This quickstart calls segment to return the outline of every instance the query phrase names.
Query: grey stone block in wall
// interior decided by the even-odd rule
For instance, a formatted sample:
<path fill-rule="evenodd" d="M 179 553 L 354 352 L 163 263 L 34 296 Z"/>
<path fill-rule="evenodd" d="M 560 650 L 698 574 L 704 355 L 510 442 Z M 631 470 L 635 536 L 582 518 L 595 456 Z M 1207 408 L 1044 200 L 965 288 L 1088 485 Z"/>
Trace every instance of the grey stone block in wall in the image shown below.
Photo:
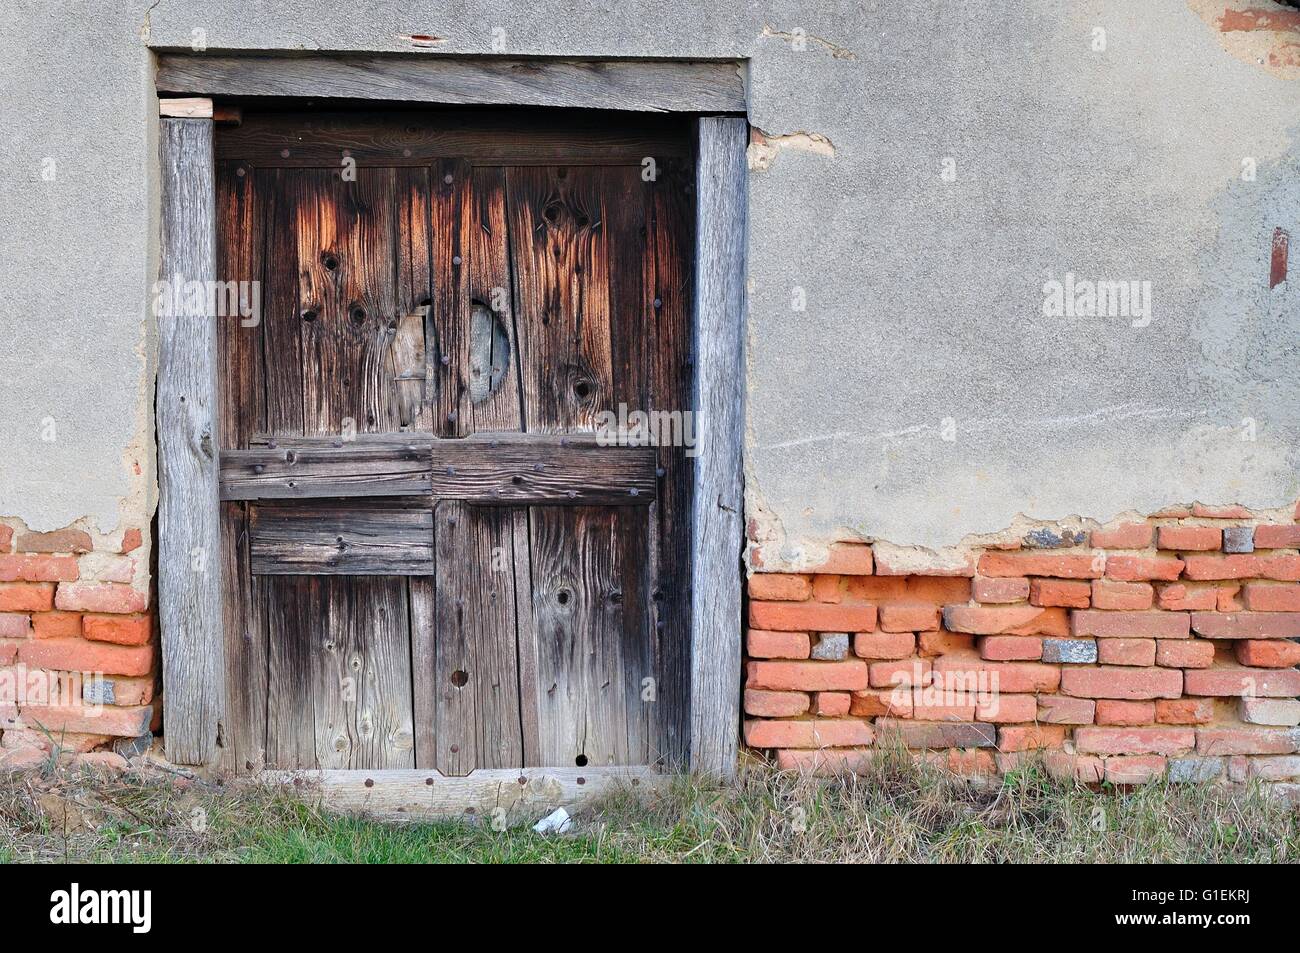
<path fill-rule="evenodd" d="M 154 737 L 151 731 L 133 738 L 119 738 L 114 741 L 112 746 L 114 752 L 128 759 L 145 754 L 151 747 Z"/>
<path fill-rule="evenodd" d="M 103 679 L 95 679 L 84 683 L 83 690 L 83 700 L 89 704 L 97 704 L 110 705 L 115 704 L 115 686 L 111 680 Z"/>
<path fill-rule="evenodd" d="M 1254 529 L 1250 526 L 1243 526 L 1239 527 L 1228 527 L 1223 530 L 1223 550 L 1227 553 L 1250 553 L 1254 551 L 1253 535 Z"/>
<path fill-rule="evenodd" d="M 849 634 L 844 632 L 821 633 L 817 644 L 812 648 L 811 658 L 819 660 L 841 660 L 846 659 L 849 651 Z"/>
<path fill-rule="evenodd" d="M 1224 768 L 1224 760 L 1220 758 L 1181 758 L 1168 760 L 1167 778 L 1170 782 L 1185 783 L 1194 783 L 1214 780 L 1222 776 Z"/>
<path fill-rule="evenodd" d="M 1062 664 L 1082 664 L 1095 663 L 1097 659 L 1097 648 L 1095 640 L 1087 639 L 1043 639 L 1042 662 Z"/>

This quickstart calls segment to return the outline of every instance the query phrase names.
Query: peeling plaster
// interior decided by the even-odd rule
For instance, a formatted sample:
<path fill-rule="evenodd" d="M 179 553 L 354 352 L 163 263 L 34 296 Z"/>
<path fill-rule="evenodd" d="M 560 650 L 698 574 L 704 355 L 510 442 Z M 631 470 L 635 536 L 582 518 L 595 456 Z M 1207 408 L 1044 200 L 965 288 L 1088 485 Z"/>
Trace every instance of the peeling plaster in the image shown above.
<path fill-rule="evenodd" d="M 1300 79 L 1300 9 L 1275 3 L 1271 0 L 1187 0 L 1188 7 L 1213 30 L 1223 50 L 1240 61 L 1257 67 L 1278 78 L 1292 81 Z"/>
<path fill-rule="evenodd" d="M 771 135 L 756 127 L 751 127 L 751 142 L 746 151 L 747 164 L 750 171 L 761 173 L 767 171 L 778 154 L 784 150 L 789 150 L 831 158 L 835 155 L 834 146 L 827 137 L 818 133 L 796 132 L 783 135 Z"/>

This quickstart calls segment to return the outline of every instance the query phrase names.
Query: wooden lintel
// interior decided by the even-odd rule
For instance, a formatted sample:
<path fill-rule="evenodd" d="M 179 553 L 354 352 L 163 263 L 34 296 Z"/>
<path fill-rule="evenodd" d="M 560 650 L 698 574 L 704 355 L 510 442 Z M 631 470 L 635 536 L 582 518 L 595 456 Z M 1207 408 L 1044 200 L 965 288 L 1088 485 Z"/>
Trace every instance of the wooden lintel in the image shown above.
<path fill-rule="evenodd" d="M 210 119 L 214 117 L 214 106 L 211 98 L 199 97 L 185 97 L 183 98 L 165 98 L 159 100 L 160 116 L 164 118 L 206 118 Z"/>
<path fill-rule="evenodd" d="M 499 807 L 506 821 L 537 820 L 561 806 L 569 807 L 623 790 L 648 793 L 668 783 L 671 777 L 646 766 L 579 767 L 478 769 L 463 777 L 446 776 L 435 769 L 280 771 L 251 776 L 250 783 L 266 782 L 294 785 L 295 790 L 329 810 L 390 820 L 456 817 L 490 822 Z"/>

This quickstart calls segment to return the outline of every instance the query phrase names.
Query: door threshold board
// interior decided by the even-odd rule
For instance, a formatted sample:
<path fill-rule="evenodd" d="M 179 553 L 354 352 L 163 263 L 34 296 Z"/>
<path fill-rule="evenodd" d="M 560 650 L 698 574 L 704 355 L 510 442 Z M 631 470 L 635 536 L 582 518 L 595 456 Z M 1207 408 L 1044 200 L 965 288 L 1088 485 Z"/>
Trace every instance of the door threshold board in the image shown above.
<path fill-rule="evenodd" d="M 418 820 L 434 818 L 493 818 L 497 808 L 504 810 L 506 821 L 537 820 L 559 807 L 579 805 L 619 791 L 649 792 L 664 787 L 673 777 L 650 766 L 609 766 L 502 769 L 478 769 L 463 777 L 447 776 L 433 769 L 339 769 L 284 771 L 270 770 L 241 779 L 246 783 L 289 784 L 327 810 L 388 820 Z"/>

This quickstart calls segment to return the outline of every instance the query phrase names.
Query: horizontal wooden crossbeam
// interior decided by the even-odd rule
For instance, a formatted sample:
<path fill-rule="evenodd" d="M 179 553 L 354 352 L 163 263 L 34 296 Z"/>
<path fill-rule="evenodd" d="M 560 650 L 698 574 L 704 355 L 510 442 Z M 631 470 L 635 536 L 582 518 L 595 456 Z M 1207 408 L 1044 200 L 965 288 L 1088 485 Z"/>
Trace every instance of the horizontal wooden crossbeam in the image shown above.
<path fill-rule="evenodd" d="M 227 500 L 255 500 L 363 497 L 425 496 L 484 505 L 647 505 L 655 500 L 657 483 L 655 447 L 601 446 L 593 435 L 492 434 L 441 440 L 427 434 L 374 434 L 347 441 L 325 437 L 265 437 L 249 449 L 223 450 L 220 459 L 221 498 Z"/>
<path fill-rule="evenodd" d="M 409 497 L 400 499 L 303 501 L 259 503 L 249 509 L 249 547 L 251 570 L 254 575 L 431 575 L 435 573 L 433 503 L 427 498 Z"/>

